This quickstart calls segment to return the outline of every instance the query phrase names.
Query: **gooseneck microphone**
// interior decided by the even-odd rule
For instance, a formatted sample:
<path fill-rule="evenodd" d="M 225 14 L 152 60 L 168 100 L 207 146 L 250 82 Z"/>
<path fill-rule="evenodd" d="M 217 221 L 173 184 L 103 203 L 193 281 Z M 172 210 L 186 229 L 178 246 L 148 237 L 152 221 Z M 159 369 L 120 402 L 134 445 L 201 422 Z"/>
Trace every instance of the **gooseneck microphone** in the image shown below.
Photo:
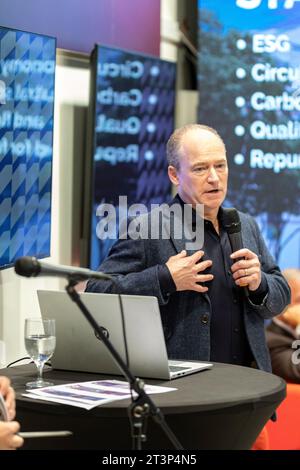
<path fill-rule="evenodd" d="M 241 225 L 240 218 L 238 212 L 235 208 L 226 208 L 228 209 L 223 209 L 221 219 L 223 226 L 228 234 L 229 239 L 232 251 L 233 252 L 237 251 L 244 248 L 242 239 L 241 230 Z M 247 286 L 242 286 L 243 290 L 247 298 L 249 295 L 249 290 Z M 235 262 L 239 260 L 236 259 Z"/>
<path fill-rule="evenodd" d="M 40 275 L 49 276 L 55 276 L 73 279 L 77 281 L 81 281 L 90 279 L 107 280 L 111 280 L 112 276 L 106 274 L 101 272 L 93 271 L 88 269 L 70 266 L 58 265 L 50 264 L 37 260 L 35 257 L 25 256 L 16 260 L 15 265 L 14 263 L 15 271 L 18 275 L 29 277 L 35 277 Z"/>

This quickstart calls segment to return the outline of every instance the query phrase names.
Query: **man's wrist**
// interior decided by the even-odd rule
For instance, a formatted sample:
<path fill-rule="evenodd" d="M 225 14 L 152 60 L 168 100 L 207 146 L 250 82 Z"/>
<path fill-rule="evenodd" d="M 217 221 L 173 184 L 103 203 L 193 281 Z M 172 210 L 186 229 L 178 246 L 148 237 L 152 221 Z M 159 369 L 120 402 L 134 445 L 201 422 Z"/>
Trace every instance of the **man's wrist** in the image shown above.
<path fill-rule="evenodd" d="M 158 268 L 158 277 L 161 291 L 164 296 L 168 296 L 175 292 L 176 292 L 176 286 L 169 270 L 167 266 L 165 265 L 159 265 Z"/>
<path fill-rule="evenodd" d="M 266 301 L 268 294 L 268 286 L 266 278 L 263 272 L 261 275 L 261 282 L 259 286 L 256 290 L 253 291 L 249 290 L 249 300 L 255 305 L 263 305 Z"/>

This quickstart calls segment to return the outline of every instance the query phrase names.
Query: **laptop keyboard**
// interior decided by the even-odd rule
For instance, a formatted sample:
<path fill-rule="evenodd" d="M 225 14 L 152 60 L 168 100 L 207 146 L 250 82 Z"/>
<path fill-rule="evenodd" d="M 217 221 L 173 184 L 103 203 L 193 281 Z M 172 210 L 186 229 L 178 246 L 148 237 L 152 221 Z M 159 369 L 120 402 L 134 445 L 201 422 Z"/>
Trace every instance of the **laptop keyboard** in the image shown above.
<path fill-rule="evenodd" d="M 170 372 L 177 372 L 191 369 L 191 367 L 183 367 L 171 365 L 169 367 Z"/>

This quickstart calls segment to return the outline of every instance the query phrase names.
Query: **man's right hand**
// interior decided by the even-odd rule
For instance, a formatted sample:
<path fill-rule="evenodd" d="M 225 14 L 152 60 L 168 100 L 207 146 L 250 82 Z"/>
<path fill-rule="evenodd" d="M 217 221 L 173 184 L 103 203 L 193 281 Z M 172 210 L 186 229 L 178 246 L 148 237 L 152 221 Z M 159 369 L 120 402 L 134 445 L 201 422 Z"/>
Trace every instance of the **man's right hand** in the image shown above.
<path fill-rule="evenodd" d="M 199 274 L 212 265 L 212 261 L 210 260 L 199 262 L 205 253 L 201 250 L 188 257 L 185 249 L 178 254 L 169 258 L 166 264 L 169 270 L 176 287 L 177 291 L 191 290 L 203 293 L 208 291 L 208 288 L 199 284 L 207 281 L 211 281 L 214 276 L 211 274 Z"/>

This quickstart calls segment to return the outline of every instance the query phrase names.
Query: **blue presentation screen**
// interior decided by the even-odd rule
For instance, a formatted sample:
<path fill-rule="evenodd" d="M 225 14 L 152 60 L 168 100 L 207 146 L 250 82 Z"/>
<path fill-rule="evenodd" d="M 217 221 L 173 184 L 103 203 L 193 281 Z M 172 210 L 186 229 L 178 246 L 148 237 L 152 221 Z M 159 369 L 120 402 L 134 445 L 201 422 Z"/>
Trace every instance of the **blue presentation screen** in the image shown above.
<path fill-rule="evenodd" d="M 125 214 L 125 205 L 142 204 L 149 209 L 151 204 L 159 204 L 170 201 L 171 187 L 167 172 L 167 163 L 165 153 L 166 142 L 174 128 L 174 107 L 176 68 L 174 63 L 133 52 L 101 46 L 97 46 L 94 52 L 94 92 L 92 98 L 94 109 L 94 130 L 92 150 L 93 158 L 93 175 L 92 202 L 90 226 L 90 266 L 95 270 L 107 254 L 110 247 L 115 241 L 117 233 L 113 232 L 105 239 L 99 235 L 102 221 L 99 209 L 103 204 L 109 203 L 116 207 L 116 218 Z M 120 196 L 127 196 L 126 204 L 120 204 Z"/>
<path fill-rule="evenodd" d="M 51 192 L 52 157 L 53 147 L 53 111 L 56 43 L 54 38 L 16 30 L 0 27 L 0 264 L 1 268 L 10 266 L 18 257 L 27 255 L 41 257 L 50 256 Z"/>
<path fill-rule="evenodd" d="M 300 91 L 300 0 L 226 0 L 226 4 L 217 0 L 199 0 L 199 79 L 200 101 L 198 120 L 214 127 L 220 132 L 226 144 L 229 164 L 229 187 L 227 204 L 254 215 L 273 255 L 282 268 L 300 267 Z"/>

